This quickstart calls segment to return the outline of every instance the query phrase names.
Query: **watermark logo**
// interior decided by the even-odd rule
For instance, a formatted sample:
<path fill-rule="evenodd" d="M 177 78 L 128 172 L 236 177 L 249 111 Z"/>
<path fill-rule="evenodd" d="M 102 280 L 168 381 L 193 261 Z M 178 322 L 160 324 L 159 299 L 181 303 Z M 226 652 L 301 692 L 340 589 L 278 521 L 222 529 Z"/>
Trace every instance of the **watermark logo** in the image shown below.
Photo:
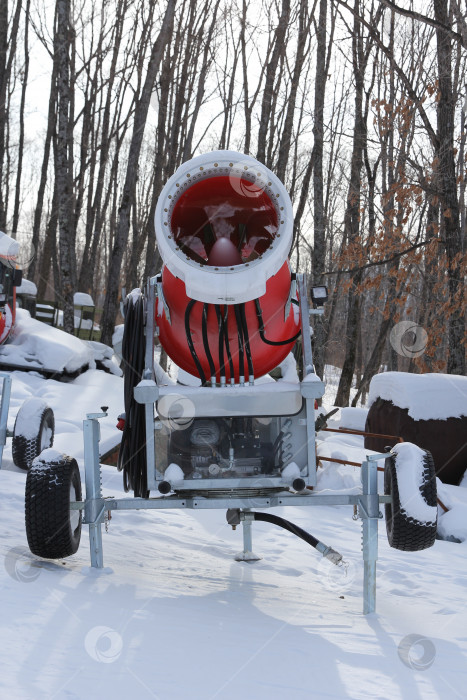
<path fill-rule="evenodd" d="M 434 643 L 429 639 L 416 633 L 405 636 L 398 645 L 398 655 L 403 664 L 409 668 L 418 671 L 424 671 L 431 667 L 434 662 L 436 655 L 436 649 Z"/>
<path fill-rule="evenodd" d="M 176 394 L 171 394 L 162 397 L 158 402 L 157 409 L 160 421 L 169 432 L 188 429 L 193 423 L 196 411 L 194 403 L 188 398 L 184 396 Z"/>
<path fill-rule="evenodd" d="M 18 546 L 9 550 L 5 556 L 4 562 L 7 573 L 15 580 L 24 583 L 34 582 L 41 574 L 41 568 L 38 564 L 38 560 L 32 558 L 29 548 Z"/>
<path fill-rule="evenodd" d="M 230 166 L 229 177 L 229 182 L 233 190 L 244 197 L 253 198 L 259 197 L 263 192 L 268 182 L 268 176 L 265 169 L 258 164 L 254 164 L 250 161 L 245 160 L 234 163 Z"/>
<path fill-rule="evenodd" d="M 411 358 L 417 358 L 424 354 L 428 340 L 428 335 L 424 328 L 411 321 L 401 321 L 392 328 L 390 335 L 390 343 L 396 353 L 404 357 Z"/>
<path fill-rule="evenodd" d="M 122 638 L 118 632 L 111 628 L 106 626 L 96 626 L 87 633 L 84 644 L 86 651 L 91 658 L 98 662 L 107 664 L 115 662 L 121 655 L 123 648 L 123 642 Z"/>
<path fill-rule="evenodd" d="M 0 241 L 1 253 L 4 259 L 6 265 L 13 269 L 20 268 L 24 269 L 28 267 L 36 255 L 35 248 L 31 242 L 27 242 L 21 243 L 17 240 L 11 239 L 9 242 L 6 238 Z"/>
<path fill-rule="evenodd" d="M 358 569 L 354 560 L 350 559 L 342 562 L 339 566 L 334 564 L 328 559 L 324 557 L 319 562 L 317 568 L 319 578 L 322 585 L 329 591 L 341 594 L 348 592 L 351 588 L 356 578 Z"/>

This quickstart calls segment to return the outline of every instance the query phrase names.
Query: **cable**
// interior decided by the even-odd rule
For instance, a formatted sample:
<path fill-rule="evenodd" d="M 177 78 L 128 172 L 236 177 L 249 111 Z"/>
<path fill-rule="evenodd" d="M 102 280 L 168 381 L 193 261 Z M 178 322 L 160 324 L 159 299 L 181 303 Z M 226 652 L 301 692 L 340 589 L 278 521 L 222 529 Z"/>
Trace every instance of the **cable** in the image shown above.
<path fill-rule="evenodd" d="M 118 458 L 118 470 L 123 472 L 123 481 L 125 491 L 133 490 L 135 497 L 147 498 L 149 494 L 147 487 L 147 475 L 145 421 L 145 406 L 135 401 L 133 391 L 135 386 L 140 382 L 144 368 L 145 350 L 144 321 L 144 298 L 141 294 L 137 295 L 133 293 L 126 298 L 126 306 L 124 332 L 122 347 L 122 352 L 124 371 L 124 389 L 125 423 Z"/>
<path fill-rule="evenodd" d="M 188 346 L 194 362 L 196 366 L 201 382 L 202 386 L 206 385 L 206 378 L 195 349 L 194 346 L 190 326 L 190 318 L 191 312 L 193 308 L 196 303 L 196 300 L 191 299 L 188 304 L 186 308 L 185 315 L 185 329 Z"/>
<path fill-rule="evenodd" d="M 238 343 L 239 357 L 239 378 L 242 377 L 244 378 L 244 347 L 243 342 L 242 323 L 238 305 L 234 305 L 234 309 L 237 326 Z"/>
<path fill-rule="evenodd" d="M 215 309 L 218 321 L 218 345 L 219 361 L 221 384 L 225 383 L 225 374 L 224 353 L 224 331 L 223 318 L 221 313 L 220 306 L 216 304 Z M 224 377 L 224 383 L 222 380 Z"/>
<path fill-rule="evenodd" d="M 215 366 L 210 349 L 209 344 L 207 330 L 207 322 L 208 308 L 209 306 L 206 302 L 203 306 L 202 321 L 202 333 L 204 350 L 209 364 L 211 376 L 211 382 L 215 384 L 216 371 Z"/>
<path fill-rule="evenodd" d="M 240 304 L 240 318 L 241 316 L 243 334 L 245 339 L 245 343 L 247 360 L 250 382 L 254 377 L 254 371 L 251 352 L 249 339 L 248 326 L 246 320 L 245 308 L 245 304 Z"/>
<path fill-rule="evenodd" d="M 224 319 L 224 337 L 230 372 L 230 378 L 232 384 L 235 380 L 234 377 L 234 367 L 230 347 L 228 332 L 228 305 L 225 305 Z"/>
<path fill-rule="evenodd" d="M 296 341 L 301 334 L 301 329 L 291 338 L 281 341 L 273 341 L 269 340 L 265 337 L 265 333 L 264 324 L 262 316 L 262 312 L 260 304 L 259 299 L 255 299 L 255 304 L 259 327 L 259 334 L 262 341 L 266 344 L 274 346 L 278 346 L 287 345 Z"/>

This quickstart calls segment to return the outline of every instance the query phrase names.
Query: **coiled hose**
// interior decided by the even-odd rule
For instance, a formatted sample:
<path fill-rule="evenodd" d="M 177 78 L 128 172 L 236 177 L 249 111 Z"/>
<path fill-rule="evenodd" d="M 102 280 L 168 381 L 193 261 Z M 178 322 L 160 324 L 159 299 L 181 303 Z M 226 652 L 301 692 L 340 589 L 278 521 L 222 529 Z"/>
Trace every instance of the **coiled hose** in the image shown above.
<path fill-rule="evenodd" d="M 147 479 L 145 421 L 145 406 L 135 401 L 133 391 L 135 386 L 140 382 L 144 368 L 145 345 L 144 326 L 144 299 L 142 294 L 131 293 L 127 298 L 125 302 L 126 309 L 122 351 L 124 378 L 124 391 L 125 421 L 119 453 L 117 466 L 119 471 L 123 471 L 123 484 L 126 492 L 133 490 L 135 497 L 148 498 Z"/>

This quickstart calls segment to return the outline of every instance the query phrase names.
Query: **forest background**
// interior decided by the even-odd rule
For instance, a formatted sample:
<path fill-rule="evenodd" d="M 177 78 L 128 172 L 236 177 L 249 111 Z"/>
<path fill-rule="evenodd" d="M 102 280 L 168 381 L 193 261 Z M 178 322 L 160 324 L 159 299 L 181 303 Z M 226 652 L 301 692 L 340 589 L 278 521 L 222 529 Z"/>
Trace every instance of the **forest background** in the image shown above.
<path fill-rule="evenodd" d="M 353 376 L 358 381 L 354 405 L 365 398 L 371 377 L 381 369 L 465 374 L 466 330 L 466 222 L 467 2 L 460 0 L 370 0 L 170 0 L 163 2 L 140 0 L 0 0 L 0 229 L 21 241 L 24 274 L 38 285 L 38 299 L 57 299 L 64 311 L 64 330 L 73 331 L 73 293 L 89 291 L 101 309 L 102 341 L 110 344 L 123 288 L 134 289 L 161 268 L 154 233 L 154 211 L 161 188 L 181 162 L 208 150 L 231 149 L 255 156 L 284 181 L 294 206 L 293 268 L 309 274 L 311 284 L 327 284 L 330 294 L 325 317 L 315 324 L 315 360 L 320 376 L 326 363 L 342 368 L 336 405 L 348 406 Z"/>

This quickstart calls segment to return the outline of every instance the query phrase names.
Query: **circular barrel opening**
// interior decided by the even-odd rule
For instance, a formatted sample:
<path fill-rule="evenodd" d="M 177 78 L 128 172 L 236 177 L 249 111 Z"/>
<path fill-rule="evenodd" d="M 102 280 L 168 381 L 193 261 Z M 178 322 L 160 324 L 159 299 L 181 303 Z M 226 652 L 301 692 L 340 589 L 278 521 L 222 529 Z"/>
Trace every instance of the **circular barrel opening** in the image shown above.
<path fill-rule="evenodd" d="M 233 266 L 251 262 L 268 250 L 278 231 L 278 218 L 276 209 L 270 197 L 262 188 L 246 179 L 232 176 L 218 176 L 199 181 L 180 195 L 174 207 L 171 219 L 171 229 L 175 242 L 187 257 L 201 264 L 220 266 Z"/>

